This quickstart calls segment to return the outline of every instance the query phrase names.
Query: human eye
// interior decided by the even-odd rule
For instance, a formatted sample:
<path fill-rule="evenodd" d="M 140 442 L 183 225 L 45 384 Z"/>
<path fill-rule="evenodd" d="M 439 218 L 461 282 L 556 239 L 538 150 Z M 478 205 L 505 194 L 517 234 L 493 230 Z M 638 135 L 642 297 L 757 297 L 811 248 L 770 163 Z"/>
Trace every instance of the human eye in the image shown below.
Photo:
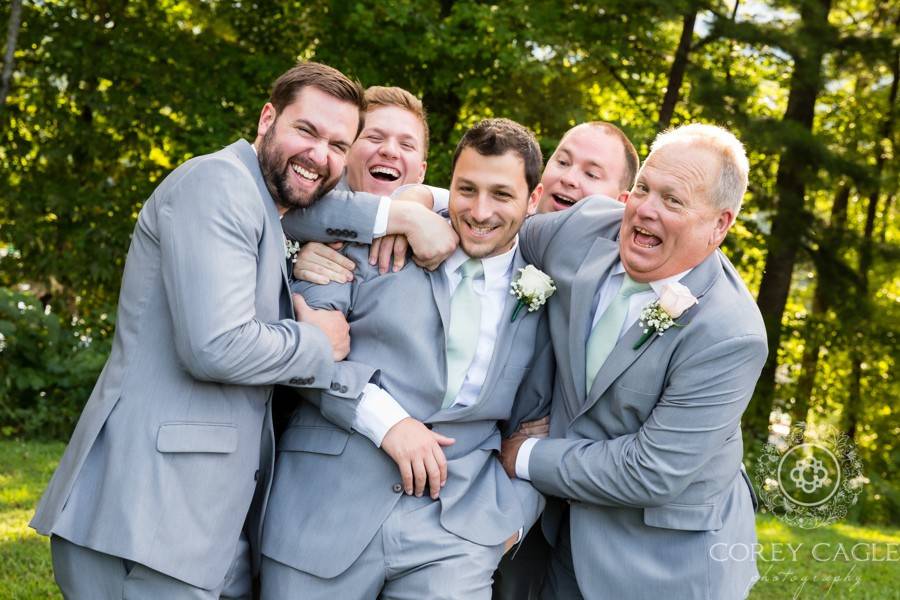
<path fill-rule="evenodd" d="M 565 167 L 569 166 L 570 162 L 564 158 L 558 157 L 557 159 L 556 157 L 556 162 L 561 166 Z"/>
<path fill-rule="evenodd" d="M 592 180 L 596 180 L 600 179 L 600 177 L 597 173 L 589 171 L 585 173 L 587 178 L 588 178 Z"/>

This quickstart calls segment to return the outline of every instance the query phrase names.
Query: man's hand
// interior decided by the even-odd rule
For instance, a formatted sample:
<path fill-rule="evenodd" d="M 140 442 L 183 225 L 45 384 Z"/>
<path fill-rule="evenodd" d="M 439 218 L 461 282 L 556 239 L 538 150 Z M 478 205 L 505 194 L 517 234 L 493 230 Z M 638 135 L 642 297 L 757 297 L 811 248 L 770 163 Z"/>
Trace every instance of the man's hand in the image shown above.
<path fill-rule="evenodd" d="M 398 464 L 405 493 L 421 496 L 427 483 L 429 487 L 431 497 L 437 500 L 441 487 L 446 484 L 447 474 L 447 464 L 442 447 L 454 444 L 455 440 L 433 432 L 420 422 L 408 416 L 394 425 L 383 438 L 381 448 Z"/>
<path fill-rule="evenodd" d="M 524 442 L 529 436 L 517 432 L 506 439 L 502 440 L 501 445 L 500 460 L 503 467 L 507 474 L 511 479 L 516 477 L 516 460 L 519 449 Z"/>
<path fill-rule="evenodd" d="M 341 283 L 352 281 L 355 265 L 353 261 L 338 252 L 343 246 L 343 242 L 335 242 L 328 245 L 316 242 L 309 242 L 303 246 L 297 254 L 293 267 L 293 274 L 296 279 L 316 284 L 325 285 L 331 281 Z"/>
<path fill-rule="evenodd" d="M 455 250 L 458 244 L 458 236 L 446 220 L 416 202 L 392 202 L 387 230 L 386 234 L 402 234 L 406 236 L 413 251 L 413 260 L 420 266 L 429 270 L 434 270 Z"/>
<path fill-rule="evenodd" d="M 549 415 L 539 419 L 521 423 L 516 433 L 520 433 L 530 437 L 543 439 L 549 437 L 550 425 L 550 419 Z"/>
<path fill-rule="evenodd" d="M 310 308 L 300 294 L 293 294 L 292 298 L 297 320 L 314 325 L 322 330 L 328 338 L 332 347 L 334 361 L 341 361 L 347 356 L 350 350 L 350 329 L 345 317 L 340 311 L 332 310 L 321 310 Z"/>
<path fill-rule="evenodd" d="M 406 256 L 409 245 L 407 238 L 402 235 L 390 235 L 375 239 L 370 247 L 369 259 L 370 265 L 378 264 L 380 273 L 385 274 L 390 268 L 393 261 L 393 271 L 396 272 L 403 268 L 405 264 Z"/>

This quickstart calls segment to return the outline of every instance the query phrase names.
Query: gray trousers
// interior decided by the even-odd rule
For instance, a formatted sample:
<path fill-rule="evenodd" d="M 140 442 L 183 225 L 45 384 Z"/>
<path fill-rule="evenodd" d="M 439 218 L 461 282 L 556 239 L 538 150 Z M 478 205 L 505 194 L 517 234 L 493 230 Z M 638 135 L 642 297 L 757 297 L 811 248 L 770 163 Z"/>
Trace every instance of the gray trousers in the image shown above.
<path fill-rule="evenodd" d="M 212 590 L 198 588 L 137 563 L 77 545 L 57 536 L 51 537 L 51 550 L 55 580 L 66 600 L 188 600 L 249 599 L 251 595 L 251 573 L 249 543 L 242 533 L 234 560 L 221 586 Z"/>
<path fill-rule="evenodd" d="M 552 549 L 549 567 L 540 596 L 541 600 L 583 600 L 583 596 L 578 586 L 572 558 L 570 535 L 570 518 L 567 510 L 560 525 L 559 537 Z"/>
<path fill-rule="evenodd" d="M 386 600 L 488 600 L 491 595 L 492 575 L 503 553 L 503 545 L 483 546 L 461 538 L 445 530 L 440 524 L 440 503 L 425 496 L 420 498 L 404 495 L 361 555 L 346 571 L 331 579 L 319 578 L 263 556 L 260 577 L 262 600 L 325 600 L 350 599 L 359 600 L 380 598 Z M 298 540 L 298 551 L 304 551 L 303 542 Z"/>

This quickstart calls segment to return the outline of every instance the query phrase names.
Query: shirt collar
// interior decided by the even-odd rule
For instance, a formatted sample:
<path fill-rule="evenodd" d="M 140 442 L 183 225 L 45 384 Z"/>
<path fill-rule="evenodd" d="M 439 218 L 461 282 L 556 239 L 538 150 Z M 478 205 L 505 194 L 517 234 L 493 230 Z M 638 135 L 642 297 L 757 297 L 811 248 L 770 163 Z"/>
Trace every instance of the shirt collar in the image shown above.
<path fill-rule="evenodd" d="M 649 284 L 655 294 L 659 297 L 662 293 L 662 289 L 667 285 L 679 281 L 694 269 L 690 268 L 678 274 L 655 281 L 648 282 Z M 619 275 L 625 273 L 625 269 L 623 264 L 620 259 L 613 268 L 612 275 Z"/>
<path fill-rule="evenodd" d="M 517 248 L 518 238 L 516 237 L 512 247 L 505 253 L 494 256 L 481 259 L 486 286 L 490 286 L 495 282 L 499 280 L 508 280 Z M 453 273 L 465 262 L 470 258 L 463 250 L 460 245 L 451 256 L 444 261 L 443 265 L 445 272 L 448 276 Z"/>

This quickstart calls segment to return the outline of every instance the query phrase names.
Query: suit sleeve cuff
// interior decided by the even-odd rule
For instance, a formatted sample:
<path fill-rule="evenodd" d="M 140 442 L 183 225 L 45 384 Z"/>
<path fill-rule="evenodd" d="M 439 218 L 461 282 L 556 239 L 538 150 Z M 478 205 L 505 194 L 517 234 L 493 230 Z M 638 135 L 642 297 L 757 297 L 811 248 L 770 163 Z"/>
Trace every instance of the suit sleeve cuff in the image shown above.
<path fill-rule="evenodd" d="M 353 429 L 371 440 L 379 448 L 387 432 L 397 423 L 409 415 L 390 394 L 374 384 L 369 383 L 364 386 L 361 400 L 358 405 Z"/>
<path fill-rule="evenodd" d="M 517 454 L 515 468 L 517 478 L 530 481 L 529 464 L 530 457 L 533 447 L 540 440 L 537 438 L 529 438 L 522 443 Z"/>
<path fill-rule="evenodd" d="M 386 233 L 389 220 L 391 199 L 387 196 L 381 196 L 378 209 L 376 214 L 373 232 L 373 238 L 383 237 Z"/>

